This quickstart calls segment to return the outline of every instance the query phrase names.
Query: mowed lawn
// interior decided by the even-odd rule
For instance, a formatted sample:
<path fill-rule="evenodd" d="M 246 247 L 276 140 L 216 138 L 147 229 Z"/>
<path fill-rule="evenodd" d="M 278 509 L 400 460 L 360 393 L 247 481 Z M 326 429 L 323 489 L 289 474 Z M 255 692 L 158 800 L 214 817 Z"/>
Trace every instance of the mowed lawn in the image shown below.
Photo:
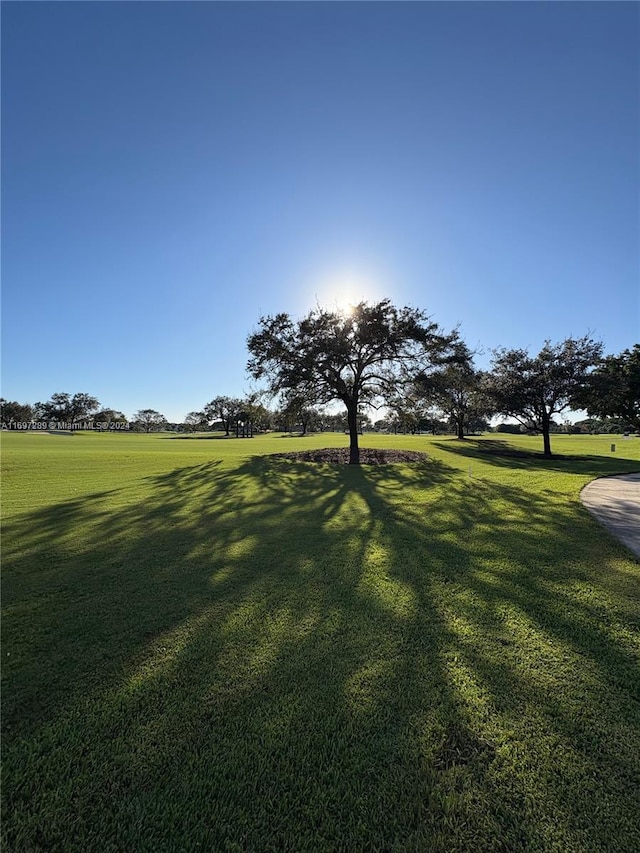
<path fill-rule="evenodd" d="M 640 851 L 640 565 L 633 555 L 601 529 L 578 502 L 580 488 L 597 475 L 640 470 L 640 439 L 552 436 L 553 461 L 512 452 L 541 450 L 541 439 L 495 435 L 461 441 L 448 437 L 366 435 L 363 446 L 421 449 L 430 455 L 427 463 L 365 467 L 318 465 L 268 457 L 271 452 L 347 444 L 344 435 L 242 439 L 158 436 L 4 434 L 2 440 L 3 486 L 2 649 L 3 849 L 7 851 L 346 851 L 629 851 Z"/>

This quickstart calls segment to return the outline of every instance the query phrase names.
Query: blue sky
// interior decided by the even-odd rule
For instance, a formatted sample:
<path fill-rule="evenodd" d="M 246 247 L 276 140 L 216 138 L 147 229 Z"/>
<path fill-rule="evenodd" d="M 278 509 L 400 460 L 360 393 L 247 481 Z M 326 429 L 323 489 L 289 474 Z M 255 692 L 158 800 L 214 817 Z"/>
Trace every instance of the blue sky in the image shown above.
<path fill-rule="evenodd" d="M 591 332 L 616 353 L 640 340 L 638 3 L 596 3 L 22 3 L 2 3 L 2 268 L 3 396 L 32 403 L 57 391 L 88 392 L 129 415 L 139 408 L 154 408 L 178 422 L 218 394 L 241 395 L 251 388 L 246 372 L 246 338 L 263 314 L 285 311 L 299 317 L 315 305 L 384 297 L 423 308 L 447 330 L 458 324 L 470 346 L 484 346 L 483 366 L 496 346 L 539 348 L 543 341 Z"/>

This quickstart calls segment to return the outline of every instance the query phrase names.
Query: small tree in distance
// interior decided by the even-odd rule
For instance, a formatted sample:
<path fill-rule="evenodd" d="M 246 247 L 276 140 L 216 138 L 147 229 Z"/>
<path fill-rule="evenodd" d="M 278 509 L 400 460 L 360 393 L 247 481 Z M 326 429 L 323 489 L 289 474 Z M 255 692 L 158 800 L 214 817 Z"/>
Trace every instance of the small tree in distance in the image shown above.
<path fill-rule="evenodd" d="M 255 394 L 249 394 L 242 404 L 242 407 L 247 414 L 250 421 L 255 429 L 259 431 L 266 431 L 272 428 L 273 413 L 268 410 L 259 400 L 259 395 Z"/>
<path fill-rule="evenodd" d="M 133 419 L 144 428 L 146 433 L 150 433 L 155 428 L 159 428 L 166 423 L 166 418 L 161 414 L 155 410 L 149 409 L 143 409 L 145 410 L 140 410 L 134 414 Z"/>
<path fill-rule="evenodd" d="M 410 382 L 419 370 L 448 351 L 456 336 L 446 335 L 421 311 L 407 307 L 398 309 L 387 298 L 376 304 L 360 303 L 349 314 L 317 308 L 296 323 L 286 313 L 260 318 L 259 329 L 248 337 L 249 356 L 248 369 L 253 379 L 266 379 L 271 394 L 297 394 L 320 405 L 339 399 L 346 408 L 350 440 L 350 464 L 359 464 L 358 425 L 358 411 L 361 406 L 381 401 L 398 391 L 399 387 Z"/>
<path fill-rule="evenodd" d="M 415 393 L 415 389 L 401 389 L 399 393 L 389 398 L 386 402 L 389 413 L 389 424 L 395 432 L 399 430 L 415 434 L 428 415 L 428 408 L 419 394 Z"/>
<path fill-rule="evenodd" d="M 553 416 L 569 407 L 576 394 L 585 385 L 590 370 L 600 359 L 603 345 L 585 336 L 579 339 L 569 338 L 558 344 L 552 344 L 548 339 L 537 356 L 531 356 L 523 349 L 499 349 L 494 351 L 493 370 L 487 381 L 487 388 L 497 413 L 513 417 L 526 427 L 543 434 L 544 457 L 551 457 L 550 432 Z"/>
<path fill-rule="evenodd" d="M 436 409 L 446 415 L 456 431 L 457 439 L 465 439 L 465 432 L 472 432 L 472 426 L 480 422 L 491 413 L 491 402 L 484 390 L 484 375 L 473 366 L 473 354 L 465 343 L 460 341 L 455 344 L 453 356 L 435 370 L 419 377 L 415 385 L 421 397 L 434 405 Z"/>
<path fill-rule="evenodd" d="M 184 424 L 189 431 L 194 432 L 205 429 L 208 425 L 206 416 L 203 411 L 190 411 L 185 417 Z"/>
<path fill-rule="evenodd" d="M 239 399 L 226 396 L 218 396 L 204 407 L 204 411 L 206 416 L 212 424 L 220 420 L 225 431 L 225 435 L 229 437 L 231 429 L 235 426 L 239 413 L 243 407 L 243 402 Z"/>
<path fill-rule="evenodd" d="M 281 421 L 289 430 L 298 424 L 301 428 L 301 435 L 305 436 L 308 430 L 311 430 L 319 424 L 321 420 L 321 416 L 317 409 L 313 407 L 313 398 L 301 396 L 294 391 L 285 393 L 284 397 L 282 407 L 279 413 Z"/>

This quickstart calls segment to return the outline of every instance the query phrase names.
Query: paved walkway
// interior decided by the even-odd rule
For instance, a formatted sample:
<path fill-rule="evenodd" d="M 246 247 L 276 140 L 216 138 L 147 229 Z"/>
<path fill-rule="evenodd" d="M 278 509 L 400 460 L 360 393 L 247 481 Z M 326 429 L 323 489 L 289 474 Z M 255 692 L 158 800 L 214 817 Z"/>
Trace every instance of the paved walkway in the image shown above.
<path fill-rule="evenodd" d="M 589 483 L 581 490 L 580 497 L 583 504 L 599 522 L 640 558 L 640 473 L 625 475 L 618 475 L 600 478 Z"/>

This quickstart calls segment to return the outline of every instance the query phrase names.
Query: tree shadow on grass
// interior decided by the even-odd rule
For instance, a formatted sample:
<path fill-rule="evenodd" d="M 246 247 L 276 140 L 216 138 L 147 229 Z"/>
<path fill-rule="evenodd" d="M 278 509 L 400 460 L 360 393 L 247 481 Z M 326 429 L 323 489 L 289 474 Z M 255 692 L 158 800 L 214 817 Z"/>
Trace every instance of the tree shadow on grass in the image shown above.
<path fill-rule="evenodd" d="M 182 435 L 162 436 L 162 440 L 177 440 L 181 441 L 206 440 L 224 440 L 235 439 L 238 437 L 234 435 L 224 435 L 226 434 L 216 435 L 206 434 L 208 435 Z"/>
<path fill-rule="evenodd" d="M 554 471 L 584 475 L 598 476 L 603 474 L 630 473 L 640 470 L 640 460 L 622 459 L 591 454 L 580 455 L 556 454 L 549 458 L 538 452 L 520 449 L 505 441 L 484 438 L 478 439 L 467 437 L 463 441 L 453 440 L 442 442 L 433 442 L 432 446 L 447 452 L 503 468 Z"/>
<path fill-rule="evenodd" d="M 107 837 L 115 849 L 134 849 L 143 837 L 146 849 L 453 850 L 608 849 L 631 850 L 630 841 L 640 829 L 627 786 L 638 767 L 637 671 L 632 642 L 637 623 L 638 580 L 622 550 L 603 542 L 582 507 L 487 480 L 472 480 L 440 463 L 379 467 L 333 466 L 257 457 L 230 470 L 209 462 L 148 478 L 147 498 L 117 505 L 107 492 L 29 513 L 5 528 L 4 647 L 11 655 L 4 694 L 6 838 L 29 849 L 98 849 Z"/>

